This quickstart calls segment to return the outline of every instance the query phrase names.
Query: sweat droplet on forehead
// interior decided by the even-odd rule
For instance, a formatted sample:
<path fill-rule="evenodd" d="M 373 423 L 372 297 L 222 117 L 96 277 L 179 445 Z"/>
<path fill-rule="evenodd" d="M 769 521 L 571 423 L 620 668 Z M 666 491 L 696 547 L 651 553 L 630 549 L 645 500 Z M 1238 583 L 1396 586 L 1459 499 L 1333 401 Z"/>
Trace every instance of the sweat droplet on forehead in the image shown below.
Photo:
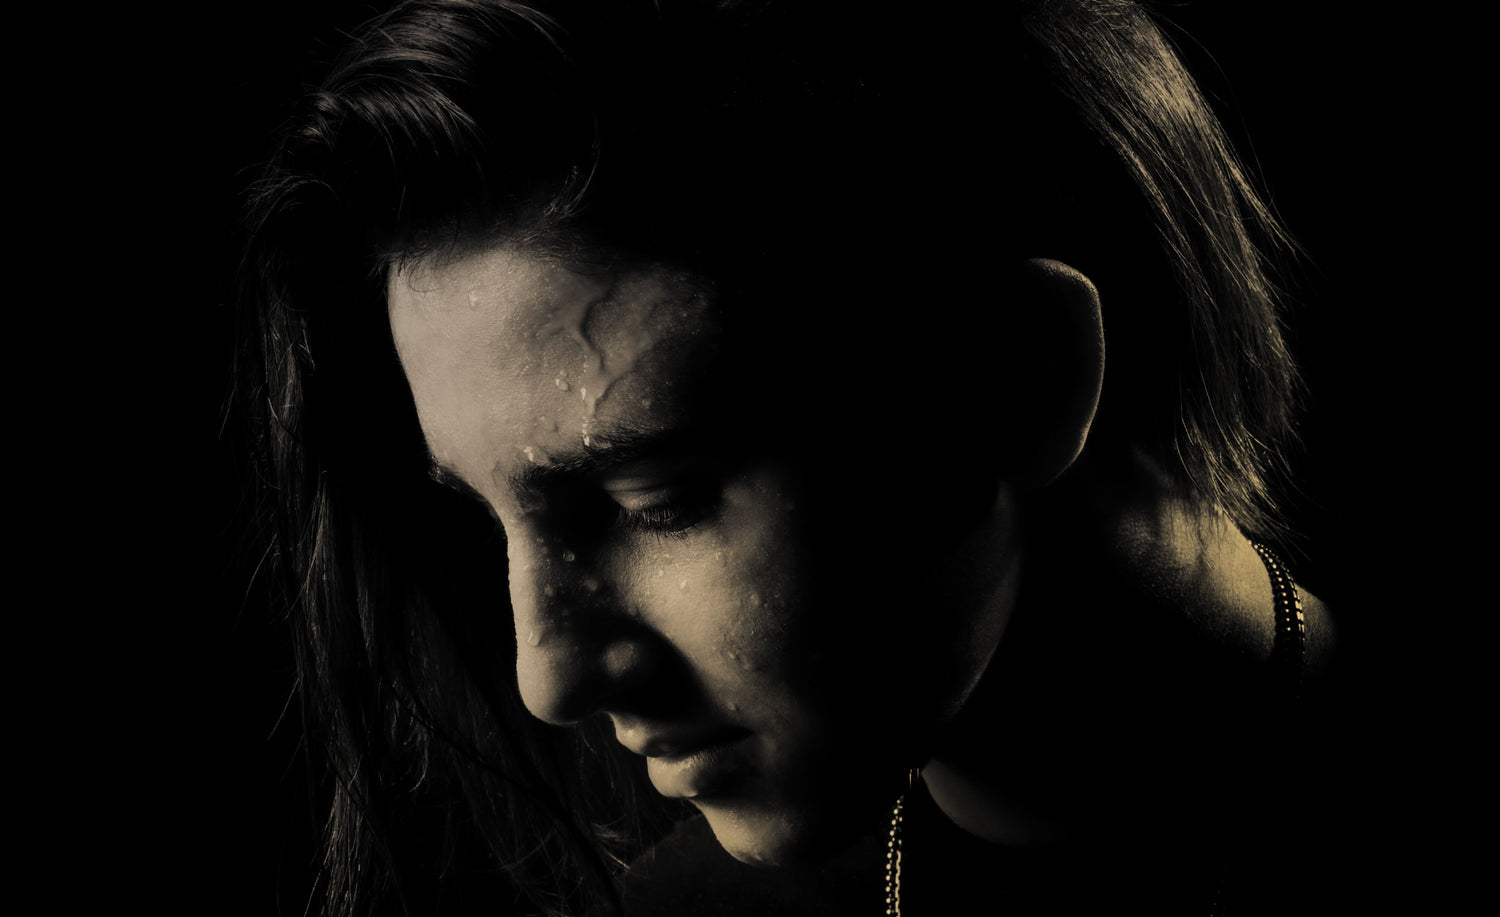
<path fill-rule="evenodd" d="M 704 386 L 683 384 L 691 373 L 696 381 L 711 326 L 709 301 L 697 283 L 679 273 L 648 266 L 610 272 L 586 272 L 501 244 L 448 260 L 434 259 L 393 272 L 388 289 L 392 332 L 433 458 L 492 498 L 500 498 L 516 473 L 606 445 L 613 431 L 647 431 L 671 426 L 693 408 Z"/>
<path fill-rule="evenodd" d="M 571 289 L 559 286 L 557 299 L 536 334 L 540 346 L 554 352 L 550 337 L 571 343 L 572 349 L 563 348 L 554 383 L 559 392 L 575 393 L 583 409 L 578 431 L 584 445 L 591 445 L 599 405 L 619 381 L 635 369 L 644 355 L 695 319 L 704 307 L 703 299 L 692 287 L 669 275 L 646 273 L 621 276 L 606 286 L 598 281 Z M 649 408 L 650 398 L 642 398 L 641 405 Z"/>

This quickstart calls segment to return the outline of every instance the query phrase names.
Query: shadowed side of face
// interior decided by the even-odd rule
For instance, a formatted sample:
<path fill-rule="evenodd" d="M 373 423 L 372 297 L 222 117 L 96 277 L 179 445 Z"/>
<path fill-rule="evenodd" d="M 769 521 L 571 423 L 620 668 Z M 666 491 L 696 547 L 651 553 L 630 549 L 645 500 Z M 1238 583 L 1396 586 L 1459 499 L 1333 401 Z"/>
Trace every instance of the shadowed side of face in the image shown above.
<path fill-rule="evenodd" d="M 989 658 L 1001 625 L 992 609 L 999 573 L 954 573 L 1005 566 L 971 562 L 1006 548 L 1003 531 L 959 539 L 902 521 L 905 491 L 927 487 L 906 456 L 891 460 L 892 473 L 847 475 L 849 463 L 872 459 L 811 448 L 774 421 L 778 412 L 749 409 L 776 361 L 736 359 L 710 289 L 683 273 L 653 265 L 601 268 L 549 258 L 498 242 L 391 270 L 388 292 L 390 325 L 437 475 L 485 503 L 505 531 L 520 695 L 534 716 L 565 725 L 599 713 L 610 716 L 620 743 L 642 756 L 658 792 L 694 801 L 730 853 L 747 862 L 777 864 L 814 858 L 879 822 L 915 745 L 957 708 Z"/>

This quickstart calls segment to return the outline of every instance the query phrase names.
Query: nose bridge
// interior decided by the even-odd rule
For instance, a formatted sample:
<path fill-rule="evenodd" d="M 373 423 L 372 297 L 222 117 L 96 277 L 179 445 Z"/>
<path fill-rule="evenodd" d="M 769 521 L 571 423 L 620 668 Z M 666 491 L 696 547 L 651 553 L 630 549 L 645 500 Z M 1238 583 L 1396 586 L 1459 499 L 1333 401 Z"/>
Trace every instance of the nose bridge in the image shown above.
<path fill-rule="evenodd" d="M 541 535 L 523 534 L 508 544 L 510 589 L 517 641 L 517 680 L 523 702 L 533 715 L 552 724 L 567 725 L 585 718 L 650 673 L 642 634 L 630 625 L 615 592 L 588 557 L 581 557 L 560 540 Z"/>
<path fill-rule="evenodd" d="M 509 587 L 518 641 L 527 646 L 539 646 L 544 631 L 552 628 L 571 614 L 567 604 L 569 575 L 578 572 L 572 567 L 577 558 L 561 544 L 542 535 L 524 532 L 515 537 L 508 537 Z"/>

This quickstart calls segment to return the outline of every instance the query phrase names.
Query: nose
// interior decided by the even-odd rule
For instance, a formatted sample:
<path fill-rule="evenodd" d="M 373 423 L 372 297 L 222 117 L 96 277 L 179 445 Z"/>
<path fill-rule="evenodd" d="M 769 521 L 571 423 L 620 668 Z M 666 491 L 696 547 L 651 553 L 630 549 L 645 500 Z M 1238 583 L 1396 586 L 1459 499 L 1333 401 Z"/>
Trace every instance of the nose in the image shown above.
<path fill-rule="evenodd" d="M 571 552 L 565 545 L 536 536 L 524 536 L 508 542 L 510 594 L 517 638 L 517 679 L 523 703 L 534 716 L 553 725 L 570 725 L 609 706 L 650 679 L 662 653 L 650 630 L 626 612 L 618 590 L 596 564 Z"/>

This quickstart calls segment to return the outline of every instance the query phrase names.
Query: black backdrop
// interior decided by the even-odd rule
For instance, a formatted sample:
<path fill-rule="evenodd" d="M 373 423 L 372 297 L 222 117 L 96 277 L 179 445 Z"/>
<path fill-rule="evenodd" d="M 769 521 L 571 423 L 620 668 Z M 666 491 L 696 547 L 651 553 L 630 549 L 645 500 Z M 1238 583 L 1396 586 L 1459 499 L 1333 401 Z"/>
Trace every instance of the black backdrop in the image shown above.
<path fill-rule="evenodd" d="M 127 500 L 100 500 L 86 483 L 80 503 L 92 519 L 107 504 L 108 561 L 92 567 L 103 591 L 88 603 L 105 617 L 104 684 L 84 689 L 102 739 L 83 732 L 78 781 L 125 805 L 102 826 L 102 846 L 125 868 L 111 892 L 149 902 L 148 913 L 301 914 L 315 821 L 307 802 L 294 729 L 276 728 L 290 684 L 277 633 L 249 575 L 256 561 L 239 546 L 241 488 L 234 445 L 219 430 L 231 342 L 226 280 L 237 197 L 277 121 L 338 30 L 366 18 L 371 4 L 273 1 L 227 9 L 209 5 L 133 28 L 129 41 L 103 36 L 108 64 L 83 86 L 103 131 L 85 125 L 82 156 L 114 165 L 97 200 L 116 201 L 75 244 L 124 243 L 114 308 L 101 322 L 102 377 L 89 381 L 113 406 L 107 429 L 130 470 Z M 1471 202 L 1484 178 L 1475 157 L 1464 53 L 1432 24 L 1312 14 L 1296 2 L 1174 3 L 1169 11 L 1212 55 L 1190 45 L 1187 52 L 1232 132 L 1244 138 L 1282 216 L 1313 256 L 1296 338 L 1313 394 L 1302 477 L 1309 497 L 1300 513 L 1312 552 L 1299 574 L 1337 613 L 1361 703 L 1341 728 L 1353 749 L 1336 772 L 1305 775 L 1308 792 L 1342 792 L 1354 820 L 1348 849 L 1372 899 L 1446 885 L 1426 870 L 1449 868 L 1444 822 L 1427 816 L 1469 805 L 1463 793 L 1436 793 L 1459 751 L 1447 741 L 1459 723 L 1453 691 L 1432 687 L 1472 631 L 1477 608 L 1456 586 L 1486 540 L 1456 525 L 1454 518 L 1478 517 L 1488 463 L 1473 379 L 1455 371 L 1471 360 L 1461 342 L 1481 336 L 1482 286 L 1469 284 Z M 81 541 L 68 558 L 96 556 L 100 542 Z M 76 837 L 58 815 L 47 837 Z M 84 455 L 81 474 L 100 471 L 92 455 Z"/>

